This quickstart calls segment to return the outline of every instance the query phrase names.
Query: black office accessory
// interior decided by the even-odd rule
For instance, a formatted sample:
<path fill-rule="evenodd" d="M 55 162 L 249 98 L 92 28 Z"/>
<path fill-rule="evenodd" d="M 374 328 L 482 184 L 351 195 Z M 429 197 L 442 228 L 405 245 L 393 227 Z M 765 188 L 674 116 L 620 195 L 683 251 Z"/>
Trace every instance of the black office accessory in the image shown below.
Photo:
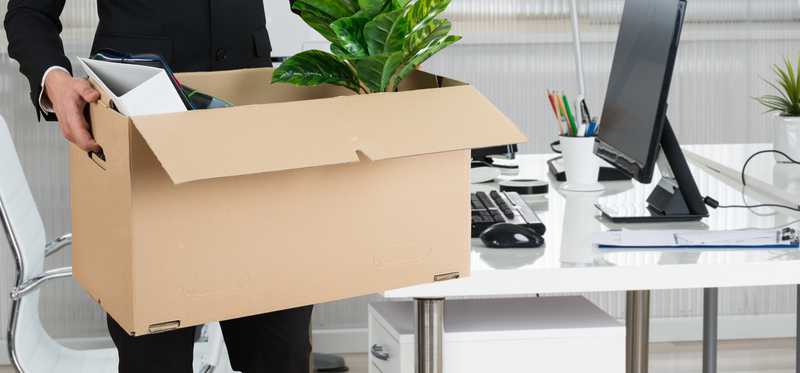
<path fill-rule="evenodd" d="M 708 216 L 708 211 L 667 117 L 667 100 L 684 18 L 686 5 L 686 0 L 626 0 L 602 117 L 602 122 L 595 147 L 595 154 L 642 183 L 651 183 L 656 162 L 663 177 L 647 200 L 649 216 L 622 216 L 603 206 L 597 205 L 605 216 L 615 222 L 623 223 L 665 221 L 697 221 Z"/>
<path fill-rule="evenodd" d="M 497 223 L 509 223 L 526 227 L 532 229 L 538 234 L 543 235 L 546 230 L 545 226 L 536 214 L 524 201 L 519 194 L 511 192 L 504 192 L 492 191 L 488 193 L 484 192 L 471 193 L 471 200 L 472 212 L 471 217 L 472 223 L 471 236 L 476 239 L 484 230 Z"/>
<path fill-rule="evenodd" d="M 609 181 L 623 181 L 632 180 L 631 176 L 614 167 L 601 166 L 598 178 L 598 181 L 602 182 Z M 563 163 L 563 157 L 558 157 L 547 161 L 549 170 L 556 180 L 560 182 L 566 182 L 567 177 Z"/>
<path fill-rule="evenodd" d="M 195 110 L 231 107 L 234 106 L 227 101 L 207 94 L 187 86 L 181 84 L 181 88 L 186 96 L 190 101 Z"/>
<path fill-rule="evenodd" d="M 512 144 L 508 145 L 498 146 L 492 147 L 472 149 L 471 152 L 472 160 L 474 161 L 485 162 L 491 165 L 493 164 L 492 156 L 504 156 L 510 159 L 514 159 L 518 150 L 517 144 Z"/>
<path fill-rule="evenodd" d="M 499 189 L 503 192 L 514 192 L 520 195 L 538 195 L 547 194 L 549 191 L 549 184 L 544 181 L 529 179 L 515 179 L 513 180 L 506 180 L 499 182 Z"/>
<path fill-rule="evenodd" d="M 544 238 L 538 233 L 532 229 L 526 227 L 508 223 L 498 223 L 493 225 L 480 234 L 480 238 L 486 247 L 491 248 L 499 248 L 503 249 L 514 248 L 538 248 L 544 245 Z"/>

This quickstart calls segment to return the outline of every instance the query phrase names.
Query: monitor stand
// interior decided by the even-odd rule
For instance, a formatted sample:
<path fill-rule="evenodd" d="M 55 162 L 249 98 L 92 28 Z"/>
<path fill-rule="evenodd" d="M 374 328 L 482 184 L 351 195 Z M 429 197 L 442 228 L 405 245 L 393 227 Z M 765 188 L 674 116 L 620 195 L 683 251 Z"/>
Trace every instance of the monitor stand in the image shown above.
<path fill-rule="evenodd" d="M 709 216 L 708 211 L 673 130 L 668 119 L 666 119 L 660 143 L 660 150 L 659 157 L 657 162 L 662 178 L 647 200 L 649 216 L 634 216 L 626 215 L 626 210 L 600 204 L 596 205 L 606 218 L 616 223 L 638 223 L 698 221 Z"/>

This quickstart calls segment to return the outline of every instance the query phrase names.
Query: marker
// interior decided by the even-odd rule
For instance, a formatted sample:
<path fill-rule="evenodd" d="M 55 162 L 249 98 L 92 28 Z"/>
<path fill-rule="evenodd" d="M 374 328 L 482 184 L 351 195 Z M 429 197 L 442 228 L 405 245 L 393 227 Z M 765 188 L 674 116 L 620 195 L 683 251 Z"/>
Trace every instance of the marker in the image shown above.
<path fill-rule="evenodd" d="M 573 134 L 575 136 L 577 136 L 578 129 L 567 98 L 566 95 L 561 94 L 563 95 L 562 96 L 564 106 L 567 116 L 567 117 L 572 128 Z"/>

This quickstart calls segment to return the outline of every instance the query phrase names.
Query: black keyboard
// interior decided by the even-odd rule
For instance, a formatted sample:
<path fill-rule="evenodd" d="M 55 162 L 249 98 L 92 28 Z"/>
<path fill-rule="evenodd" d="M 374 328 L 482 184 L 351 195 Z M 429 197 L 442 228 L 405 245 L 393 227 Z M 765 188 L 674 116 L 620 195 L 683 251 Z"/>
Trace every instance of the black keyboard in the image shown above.
<path fill-rule="evenodd" d="M 471 234 L 473 238 L 477 237 L 487 228 L 497 223 L 510 223 L 524 226 L 532 229 L 542 236 L 545 232 L 546 228 L 534 211 L 526 204 L 519 194 L 512 192 L 504 192 L 492 191 L 488 193 L 484 192 L 471 193 L 471 200 L 472 214 L 471 219 L 472 223 Z"/>

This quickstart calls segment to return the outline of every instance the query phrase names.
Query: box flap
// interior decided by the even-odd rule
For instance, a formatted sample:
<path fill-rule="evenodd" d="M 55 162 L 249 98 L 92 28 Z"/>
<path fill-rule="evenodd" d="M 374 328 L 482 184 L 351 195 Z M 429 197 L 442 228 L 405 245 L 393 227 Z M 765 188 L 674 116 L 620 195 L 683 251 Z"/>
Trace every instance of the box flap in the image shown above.
<path fill-rule="evenodd" d="M 175 184 L 198 180 L 355 162 L 362 158 L 377 160 L 472 148 L 526 142 L 526 138 L 512 122 L 471 86 L 455 87 L 321 99 L 169 114 L 133 118 L 132 121 Z"/>

